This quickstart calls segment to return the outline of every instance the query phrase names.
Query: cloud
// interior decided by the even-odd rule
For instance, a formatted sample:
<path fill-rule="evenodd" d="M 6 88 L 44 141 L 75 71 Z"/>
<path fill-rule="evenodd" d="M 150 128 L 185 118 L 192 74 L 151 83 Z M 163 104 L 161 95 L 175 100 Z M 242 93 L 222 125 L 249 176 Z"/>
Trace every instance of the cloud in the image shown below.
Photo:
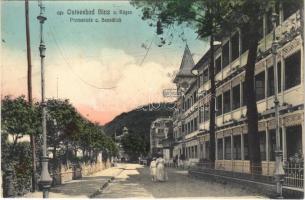
<path fill-rule="evenodd" d="M 90 119 L 104 123 L 110 120 L 117 115 L 132 109 L 138 106 L 154 102 L 167 101 L 170 99 L 165 99 L 162 95 L 163 89 L 175 87 L 167 75 L 175 70 L 173 67 L 164 66 L 158 63 L 152 62 L 144 62 L 141 66 L 137 63 L 135 58 L 119 49 L 111 49 L 103 48 L 98 57 L 87 57 L 76 53 L 72 50 L 68 54 L 73 56 L 62 55 L 59 57 L 55 55 L 46 58 L 46 96 L 54 99 L 57 95 L 57 77 L 58 79 L 58 92 L 59 98 L 68 98 L 80 111 L 85 116 L 89 115 Z M 26 59 L 16 59 L 22 57 L 20 52 L 13 52 L 5 48 L 6 56 L 2 66 L 2 77 L 5 84 L 3 88 L 3 93 L 17 95 L 26 94 Z M 39 58 L 35 58 L 39 61 L 35 63 L 33 69 L 34 73 L 39 72 L 33 78 L 33 95 L 36 99 L 40 100 L 40 89 Z M 91 85 L 102 87 L 115 87 L 114 89 L 108 90 L 99 90 Z M 20 76 L 24 79 L 19 80 Z"/>

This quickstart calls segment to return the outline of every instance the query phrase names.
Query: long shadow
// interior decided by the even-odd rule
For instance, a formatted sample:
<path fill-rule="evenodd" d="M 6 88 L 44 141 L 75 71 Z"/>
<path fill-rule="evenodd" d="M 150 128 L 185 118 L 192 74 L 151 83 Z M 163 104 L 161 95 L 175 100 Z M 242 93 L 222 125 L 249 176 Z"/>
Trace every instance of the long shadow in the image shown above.
<path fill-rule="evenodd" d="M 109 178 L 112 178 L 109 176 L 98 176 L 92 177 L 86 176 L 79 179 L 70 181 L 61 185 L 58 185 L 51 188 L 51 192 L 65 194 L 63 195 L 80 196 L 86 196 L 88 197 L 99 189 L 104 183 L 108 181 Z"/>
<path fill-rule="evenodd" d="M 224 184 L 216 183 L 209 181 L 202 180 L 196 179 L 189 177 L 186 170 L 180 170 L 169 168 L 167 168 L 168 176 L 169 180 L 165 182 L 152 182 L 149 172 L 149 168 L 139 168 L 136 170 L 140 173 L 136 175 L 129 175 L 124 184 L 128 185 L 138 183 L 149 193 L 155 198 L 164 198 L 187 197 L 236 197 L 249 196 L 253 197 L 258 195 L 248 191 L 245 191 L 244 188 L 234 188 L 228 184 Z"/>

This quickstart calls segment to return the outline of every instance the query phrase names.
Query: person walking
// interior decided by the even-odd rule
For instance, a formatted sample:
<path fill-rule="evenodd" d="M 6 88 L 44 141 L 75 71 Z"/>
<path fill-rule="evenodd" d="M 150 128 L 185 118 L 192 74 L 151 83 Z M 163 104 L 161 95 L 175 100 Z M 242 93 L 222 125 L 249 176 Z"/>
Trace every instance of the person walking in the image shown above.
<path fill-rule="evenodd" d="M 157 167 L 156 158 L 153 158 L 151 162 L 150 163 L 150 172 L 152 180 L 152 181 L 156 181 L 156 175 Z"/>
<path fill-rule="evenodd" d="M 157 181 L 159 181 L 163 182 L 167 180 L 168 179 L 167 174 L 165 170 L 165 165 L 164 167 L 165 161 L 161 155 L 160 155 L 156 161 L 157 166 L 156 175 Z"/>

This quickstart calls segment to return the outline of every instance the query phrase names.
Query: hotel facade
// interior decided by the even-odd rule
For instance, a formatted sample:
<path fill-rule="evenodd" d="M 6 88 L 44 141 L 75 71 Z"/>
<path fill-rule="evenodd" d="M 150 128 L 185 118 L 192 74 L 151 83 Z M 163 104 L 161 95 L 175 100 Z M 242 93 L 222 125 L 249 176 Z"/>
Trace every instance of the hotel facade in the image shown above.
<path fill-rule="evenodd" d="M 221 40 L 221 45 L 215 46 L 215 75 L 216 87 L 215 108 L 216 114 L 215 153 L 216 163 L 215 168 L 225 170 L 240 172 L 250 172 L 250 164 L 248 154 L 248 132 L 246 120 L 246 103 L 244 99 L 245 89 L 245 68 L 248 54 L 246 42 L 252 38 L 244 38 L 242 32 L 238 31 Z M 277 55 L 278 77 L 278 97 L 279 101 L 281 145 L 283 152 L 283 160 L 288 163 L 297 157 L 303 157 L 304 147 L 303 117 L 304 113 L 304 72 L 303 43 L 301 33 L 301 18 L 300 11 L 292 5 L 283 5 L 278 8 L 279 22 L 275 32 L 280 44 Z M 209 50 L 195 65 L 188 46 L 186 45 L 180 68 L 174 80 L 178 93 L 183 93 L 176 100 L 177 108 L 173 116 L 173 127 L 174 141 L 173 156 L 184 156 L 188 165 L 194 165 L 209 159 L 209 117 L 210 85 L 208 65 L 210 61 Z M 262 163 L 262 173 L 269 176 L 273 175 L 275 164 L 275 153 L 276 143 L 274 101 L 274 81 L 273 62 L 271 50 L 272 40 L 272 33 L 271 12 L 267 12 L 262 20 L 261 37 L 258 48 L 258 53 L 255 71 L 255 80 L 256 96 L 259 121 L 258 126 L 260 137 L 260 148 Z M 190 72 L 195 69 L 200 73 L 195 76 Z"/>

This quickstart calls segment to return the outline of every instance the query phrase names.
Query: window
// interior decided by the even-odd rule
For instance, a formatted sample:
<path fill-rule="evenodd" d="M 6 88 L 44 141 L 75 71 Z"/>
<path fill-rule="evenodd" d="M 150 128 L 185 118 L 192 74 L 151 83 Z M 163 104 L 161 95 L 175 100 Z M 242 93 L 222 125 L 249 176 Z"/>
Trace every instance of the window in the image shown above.
<path fill-rule="evenodd" d="M 190 124 L 188 122 L 186 125 L 186 133 L 189 133 L 190 128 Z"/>
<path fill-rule="evenodd" d="M 223 105 L 224 103 L 223 108 L 223 113 L 226 113 L 231 111 L 231 100 L 230 96 L 231 90 L 226 91 L 223 95 L 224 100 L 223 101 Z"/>
<path fill-rule="evenodd" d="M 288 127 L 287 127 L 286 131 L 287 149 L 287 159 L 290 160 L 289 158 L 290 158 L 296 155 L 294 154 L 302 155 L 302 129 L 301 125 L 296 126 Z"/>
<path fill-rule="evenodd" d="M 217 108 L 216 112 L 216 116 L 218 116 L 222 114 L 222 95 L 220 95 L 216 97 L 216 108 Z"/>
<path fill-rule="evenodd" d="M 225 160 L 231 160 L 231 137 L 225 137 Z"/>
<path fill-rule="evenodd" d="M 241 160 L 241 135 L 237 135 L 233 137 L 233 141 L 234 145 L 233 150 L 233 159 L 236 160 Z"/>
<path fill-rule="evenodd" d="M 205 144 L 205 158 L 208 159 L 209 157 L 209 141 L 206 141 Z"/>
<path fill-rule="evenodd" d="M 242 102 L 242 106 L 245 106 L 246 104 L 246 100 L 247 100 L 246 96 L 247 92 L 245 82 L 245 80 L 242 84 L 243 89 L 242 87 L 243 91 Z"/>
<path fill-rule="evenodd" d="M 269 98 L 271 96 L 274 95 L 274 67 L 272 66 L 273 67 L 269 67 L 267 73 L 268 73 L 267 94 Z M 279 62 L 277 67 L 278 69 L 278 92 L 281 92 L 281 63 Z"/>
<path fill-rule="evenodd" d="M 209 109 L 209 104 L 205 104 L 204 107 L 204 121 L 208 121 L 209 119 L 210 112 L 209 111 L 210 107 Z"/>
<path fill-rule="evenodd" d="M 223 143 L 222 139 L 217 139 L 217 146 L 218 156 L 218 160 L 223 160 Z"/>
<path fill-rule="evenodd" d="M 189 158 L 189 153 L 188 148 L 185 148 L 185 152 L 186 158 Z"/>
<path fill-rule="evenodd" d="M 198 121 L 197 116 L 194 120 L 194 130 L 197 130 L 198 128 L 198 123 L 197 119 Z"/>
<path fill-rule="evenodd" d="M 292 55 L 285 59 L 285 88 L 286 90 L 291 88 L 301 83 L 301 53 L 299 50 L 298 52 Z"/>
<path fill-rule="evenodd" d="M 271 32 L 273 30 L 272 15 L 272 9 L 270 9 L 266 14 L 266 32 L 267 34 Z"/>
<path fill-rule="evenodd" d="M 195 146 L 193 146 L 192 149 L 192 158 L 195 158 Z"/>
<path fill-rule="evenodd" d="M 229 42 L 228 42 L 225 44 L 224 45 L 222 49 L 222 69 L 224 69 L 229 63 Z"/>
<path fill-rule="evenodd" d="M 266 159 L 266 135 L 265 131 L 261 131 L 263 132 L 259 132 L 260 136 L 260 148 L 261 160 L 265 161 Z"/>
<path fill-rule="evenodd" d="M 300 4 L 299 6 L 296 2 L 295 4 L 292 0 L 291 2 L 289 1 L 290 2 L 285 2 L 283 3 L 284 19 L 285 20 L 298 10 L 300 8 Z"/>
<path fill-rule="evenodd" d="M 231 40 L 232 47 L 231 52 L 232 50 L 232 61 L 233 61 L 239 57 L 239 32 L 236 32 L 236 35 L 235 33 Z"/>
<path fill-rule="evenodd" d="M 206 68 L 203 72 L 203 83 L 207 82 L 209 79 L 208 75 L 209 76 L 208 68 Z"/>
<path fill-rule="evenodd" d="M 233 86 L 232 93 L 233 91 L 232 96 L 233 96 L 232 99 L 233 99 L 232 106 L 233 106 L 232 110 L 236 109 L 240 107 L 240 85 L 238 85 L 234 87 Z"/>
<path fill-rule="evenodd" d="M 200 154 L 200 159 L 203 159 L 204 157 L 204 145 L 202 144 L 200 144 L 200 150 L 198 151 L 202 152 Z"/>
<path fill-rule="evenodd" d="M 215 75 L 219 72 L 220 72 L 222 68 L 221 65 L 221 56 L 220 56 L 216 59 L 215 64 Z"/>
<path fill-rule="evenodd" d="M 258 101 L 265 98 L 265 73 L 264 71 L 255 76 L 255 84 L 256 96 L 256 100 Z"/>
<path fill-rule="evenodd" d="M 247 36 L 245 36 L 247 35 L 242 33 L 241 36 L 242 34 L 242 52 L 240 53 L 242 53 L 246 52 L 249 48 L 249 40 Z"/>
<path fill-rule="evenodd" d="M 203 111 L 204 107 L 200 107 L 199 110 L 199 122 L 200 124 L 203 120 L 203 115 L 204 109 Z"/>
<path fill-rule="evenodd" d="M 244 136 L 243 134 L 244 142 L 244 158 L 245 160 L 249 160 L 249 151 L 248 140 L 248 136 L 246 133 Z"/>
<path fill-rule="evenodd" d="M 198 156 L 198 148 L 196 144 L 195 149 L 195 156 L 193 157 L 197 158 Z"/>

